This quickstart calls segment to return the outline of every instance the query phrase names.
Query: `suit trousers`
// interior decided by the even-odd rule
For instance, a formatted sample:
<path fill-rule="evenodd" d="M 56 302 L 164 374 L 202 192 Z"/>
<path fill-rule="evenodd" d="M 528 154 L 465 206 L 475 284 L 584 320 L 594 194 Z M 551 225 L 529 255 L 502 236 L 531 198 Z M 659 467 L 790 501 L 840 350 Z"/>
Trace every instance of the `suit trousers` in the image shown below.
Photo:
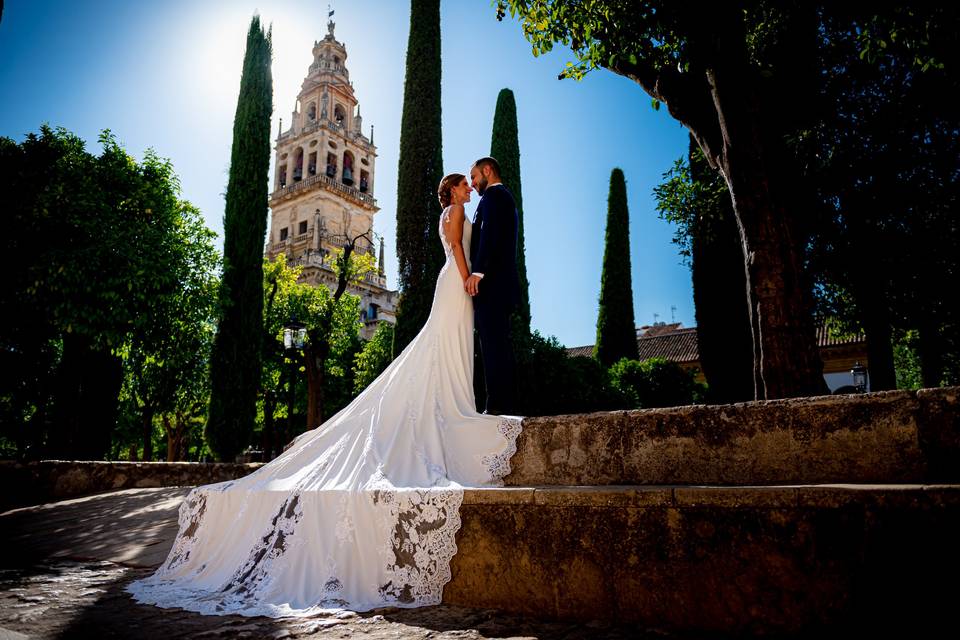
<path fill-rule="evenodd" d="M 475 301 L 475 326 L 479 334 L 485 384 L 487 393 L 485 408 L 488 413 L 511 414 L 516 411 L 516 365 L 510 332 L 511 326 L 510 318 L 512 310 L 511 305 L 501 304 L 491 304 L 484 301 Z"/>

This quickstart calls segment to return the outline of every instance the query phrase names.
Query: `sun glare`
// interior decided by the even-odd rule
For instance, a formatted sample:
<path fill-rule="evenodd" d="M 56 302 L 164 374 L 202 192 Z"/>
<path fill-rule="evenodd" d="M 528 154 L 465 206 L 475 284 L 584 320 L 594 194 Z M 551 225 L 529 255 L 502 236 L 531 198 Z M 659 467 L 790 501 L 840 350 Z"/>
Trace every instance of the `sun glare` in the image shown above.
<path fill-rule="evenodd" d="M 201 43 L 194 51 L 184 50 L 182 62 L 186 88 L 192 93 L 199 107 L 219 111 L 225 110 L 231 112 L 235 106 L 240 84 L 247 29 L 254 11 L 240 3 L 219 8 L 215 11 L 208 9 L 196 17 L 197 37 L 191 41 Z M 301 82 L 311 61 L 310 54 L 313 41 L 309 28 L 312 21 L 305 21 L 295 12 L 274 6 L 269 13 L 260 12 L 262 24 L 272 28 L 274 103 L 275 119 L 291 112 Z"/>

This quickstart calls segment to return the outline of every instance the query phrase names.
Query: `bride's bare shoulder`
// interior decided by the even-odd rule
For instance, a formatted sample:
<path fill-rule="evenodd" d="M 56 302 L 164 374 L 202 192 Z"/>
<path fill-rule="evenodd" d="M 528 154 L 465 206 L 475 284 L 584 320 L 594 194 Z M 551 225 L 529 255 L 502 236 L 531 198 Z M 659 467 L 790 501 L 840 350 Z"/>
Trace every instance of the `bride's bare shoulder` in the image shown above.
<path fill-rule="evenodd" d="M 451 204 L 446 208 L 444 218 L 445 221 L 456 220 L 462 220 L 465 215 L 465 210 L 463 204 Z"/>

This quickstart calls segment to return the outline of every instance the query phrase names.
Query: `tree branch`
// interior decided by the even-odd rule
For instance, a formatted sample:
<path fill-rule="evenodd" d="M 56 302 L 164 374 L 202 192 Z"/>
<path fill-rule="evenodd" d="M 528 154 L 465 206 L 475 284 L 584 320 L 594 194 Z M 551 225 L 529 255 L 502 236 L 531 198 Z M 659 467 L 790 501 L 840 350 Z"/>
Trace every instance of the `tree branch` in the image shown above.
<path fill-rule="evenodd" d="M 650 96 L 666 105 L 669 113 L 692 133 L 703 151 L 711 167 L 716 169 L 722 141 L 715 108 L 709 89 L 705 74 L 690 72 L 681 73 L 678 69 L 664 68 L 658 70 L 651 66 L 640 63 L 632 63 L 627 60 L 619 60 L 609 69 L 632 80 L 642 87 Z"/>

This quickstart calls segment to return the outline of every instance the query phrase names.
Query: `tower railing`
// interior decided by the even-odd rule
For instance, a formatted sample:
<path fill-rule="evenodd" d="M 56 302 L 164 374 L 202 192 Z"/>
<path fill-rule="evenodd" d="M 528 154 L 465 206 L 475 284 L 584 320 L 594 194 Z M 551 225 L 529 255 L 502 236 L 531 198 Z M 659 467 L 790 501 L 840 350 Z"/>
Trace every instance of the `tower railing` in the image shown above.
<path fill-rule="evenodd" d="M 316 174 L 274 191 L 270 200 L 276 200 L 291 195 L 315 185 L 320 185 L 355 201 L 373 207 L 377 206 L 376 199 L 354 187 L 345 185 L 323 174 Z"/>

